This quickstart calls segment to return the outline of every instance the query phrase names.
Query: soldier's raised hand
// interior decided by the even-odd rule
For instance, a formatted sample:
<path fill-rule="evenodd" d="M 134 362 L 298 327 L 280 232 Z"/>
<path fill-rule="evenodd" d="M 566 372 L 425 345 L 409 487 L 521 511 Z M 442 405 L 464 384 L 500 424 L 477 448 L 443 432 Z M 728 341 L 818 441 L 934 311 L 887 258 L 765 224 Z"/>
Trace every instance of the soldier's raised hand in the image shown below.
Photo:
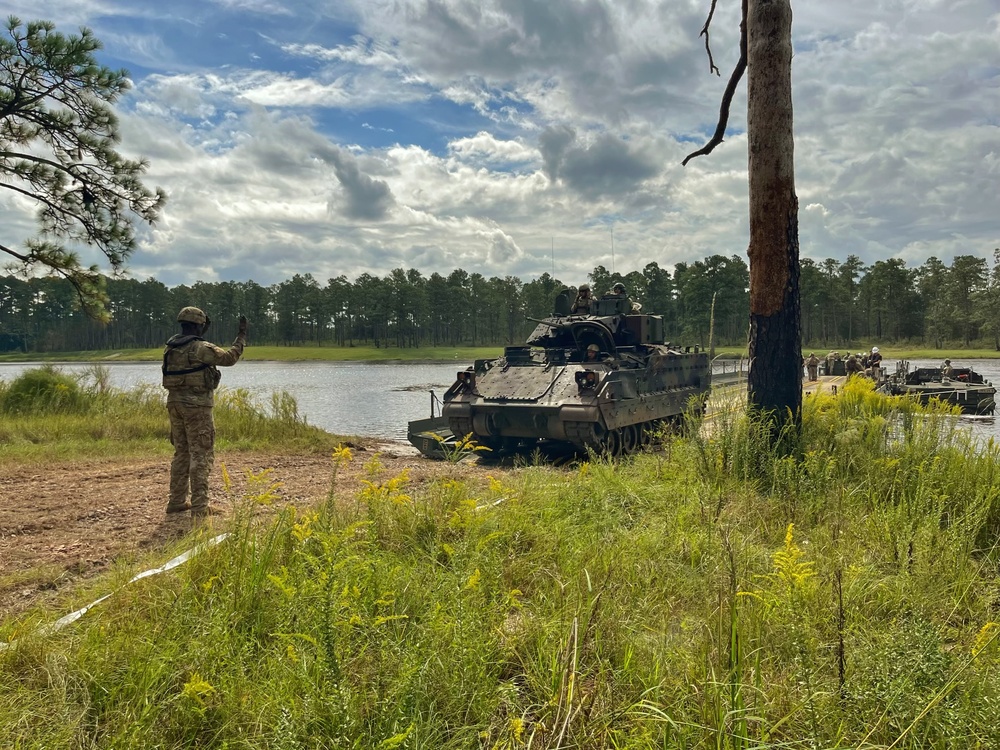
<path fill-rule="evenodd" d="M 245 315 L 241 315 L 239 318 L 239 335 L 245 337 L 247 332 L 248 325 L 248 321 Z"/>

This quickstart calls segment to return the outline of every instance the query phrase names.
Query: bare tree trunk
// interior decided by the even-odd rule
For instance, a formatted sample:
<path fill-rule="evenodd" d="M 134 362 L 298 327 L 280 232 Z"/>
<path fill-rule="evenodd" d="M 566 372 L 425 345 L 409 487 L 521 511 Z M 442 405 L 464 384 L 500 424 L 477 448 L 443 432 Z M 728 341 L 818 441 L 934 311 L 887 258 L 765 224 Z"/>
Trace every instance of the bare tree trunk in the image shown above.
<path fill-rule="evenodd" d="M 794 185 L 792 96 L 791 89 L 791 0 L 749 0 L 747 8 L 747 44 L 750 238 L 748 251 L 750 264 L 750 337 L 749 352 L 752 363 L 748 379 L 749 404 L 756 410 L 772 415 L 779 426 L 791 419 L 798 426 L 801 416 L 802 394 L 802 369 L 797 202 Z"/>
<path fill-rule="evenodd" d="M 715 307 L 717 296 L 717 292 L 713 292 L 712 301 L 710 311 L 709 344 L 709 358 L 710 362 L 714 362 L 715 356 Z"/>

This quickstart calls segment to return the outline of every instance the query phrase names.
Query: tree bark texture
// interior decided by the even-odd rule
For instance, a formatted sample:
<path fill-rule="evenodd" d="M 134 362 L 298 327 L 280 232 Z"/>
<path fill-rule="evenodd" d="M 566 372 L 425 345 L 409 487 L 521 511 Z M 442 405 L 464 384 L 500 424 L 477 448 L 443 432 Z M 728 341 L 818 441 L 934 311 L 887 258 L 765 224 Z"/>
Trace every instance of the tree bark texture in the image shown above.
<path fill-rule="evenodd" d="M 794 184 L 793 119 L 791 81 L 791 0 L 749 0 L 747 13 L 749 186 L 750 345 L 751 366 L 748 381 L 750 407 L 772 415 L 781 425 L 790 418 L 799 423 L 802 401 L 802 370 L 797 201 Z"/>

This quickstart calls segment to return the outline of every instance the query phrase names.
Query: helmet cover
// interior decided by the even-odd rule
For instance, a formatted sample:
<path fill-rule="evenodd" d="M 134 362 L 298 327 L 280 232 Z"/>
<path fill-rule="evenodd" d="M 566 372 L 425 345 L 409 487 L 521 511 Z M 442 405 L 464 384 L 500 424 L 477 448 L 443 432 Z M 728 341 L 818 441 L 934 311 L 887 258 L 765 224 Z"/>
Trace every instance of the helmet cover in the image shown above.
<path fill-rule="evenodd" d="M 186 306 L 179 311 L 177 318 L 177 322 L 184 322 L 193 323 L 201 325 L 205 324 L 208 320 L 207 315 L 199 308 L 191 306 Z"/>

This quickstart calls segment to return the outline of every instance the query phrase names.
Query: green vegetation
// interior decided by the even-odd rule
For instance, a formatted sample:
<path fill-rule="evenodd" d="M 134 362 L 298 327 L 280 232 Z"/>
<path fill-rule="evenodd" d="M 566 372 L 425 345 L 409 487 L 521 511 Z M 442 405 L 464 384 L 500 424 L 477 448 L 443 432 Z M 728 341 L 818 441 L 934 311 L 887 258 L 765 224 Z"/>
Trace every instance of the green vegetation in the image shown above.
<path fill-rule="evenodd" d="M 101 327 L 81 314 L 71 286 L 64 279 L 0 276 L 0 352 L 122 351 L 157 348 L 177 330 L 176 312 L 187 304 L 202 307 L 214 321 L 210 337 L 217 341 L 232 341 L 240 314 L 250 318 L 250 343 L 290 346 L 374 347 L 390 351 L 467 347 L 499 347 L 522 343 L 536 324 L 525 318 L 549 316 L 559 291 L 586 279 L 559 279 L 547 273 L 525 283 L 513 276 L 487 278 L 461 269 L 425 277 L 418 269 L 395 269 L 381 278 L 364 273 L 352 282 L 343 276 L 322 281 L 305 274 L 265 287 L 252 281 L 199 282 L 170 288 L 155 279 L 108 278 L 105 282 L 116 320 Z M 845 260 L 801 261 L 802 338 L 805 346 L 825 351 L 881 347 L 930 351 L 933 357 L 948 351 L 987 348 L 994 357 L 1000 349 L 1000 252 L 996 251 L 992 269 L 986 259 L 968 255 L 955 255 L 950 268 L 934 257 L 918 268 L 907 268 L 902 260 L 878 261 L 868 268 L 854 255 Z M 746 349 L 749 302 L 749 270 L 743 257 L 714 255 L 703 260 L 662 269 L 655 261 L 622 275 L 597 265 L 586 277 L 599 295 L 620 280 L 645 312 L 663 315 L 666 339 L 679 344 L 707 346 L 711 327 L 717 346 Z M 438 356 L 422 353 L 411 358 L 434 359 Z M 288 352 L 268 358 L 297 358 Z"/>
<path fill-rule="evenodd" d="M 364 465 L 367 481 L 357 494 L 338 487 L 337 472 L 352 456 L 346 448 L 334 452 L 330 498 L 309 511 L 283 510 L 258 527 L 250 520 L 253 503 L 268 499 L 267 477 L 242 501 L 229 538 L 172 572 L 131 584 L 66 630 L 43 637 L 32 634 L 57 613 L 38 612 L 0 627 L 0 639 L 18 641 L 0 656 L 0 745 L 7 747 L 452 748 L 919 748 L 1000 746 L 1000 624 L 996 609 L 1000 553 L 1000 447 L 977 444 L 946 415 L 877 395 L 859 378 L 834 398 L 823 394 L 806 398 L 802 434 L 792 451 L 772 451 L 764 431 L 735 412 L 723 412 L 696 438 L 675 438 L 661 451 L 616 464 L 595 460 L 568 471 L 530 465 L 477 477 L 460 464 L 438 480 L 418 486 L 406 472 L 390 476 L 375 456 Z"/>
<path fill-rule="evenodd" d="M 164 391 L 159 386 L 122 391 L 110 387 L 108 369 L 95 364 L 78 381 L 49 366 L 28 371 L 9 383 L 0 381 L 0 463 L 113 456 L 163 454 L 171 452 Z M 295 400 L 286 393 L 273 394 L 268 403 L 259 403 L 245 389 L 221 389 L 217 394 L 214 415 L 219 434 L 217 449 L 257 450 L 279 444 L 290 450 L 327 450 L 336 444 L 337 438 L 308 424 L 298 412 Z"/>

